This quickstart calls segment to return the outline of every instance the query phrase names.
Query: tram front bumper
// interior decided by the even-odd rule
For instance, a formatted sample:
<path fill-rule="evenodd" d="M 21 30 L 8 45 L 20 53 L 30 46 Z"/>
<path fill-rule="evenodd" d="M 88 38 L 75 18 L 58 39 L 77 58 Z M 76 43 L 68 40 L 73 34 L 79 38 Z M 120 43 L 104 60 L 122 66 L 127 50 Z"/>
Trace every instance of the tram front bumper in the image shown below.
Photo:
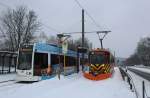
<path fill-rule="evenodd" d="M 28 76 L 16 75 L 15 80 L 18 81 L 40 81 L 42 79 L 38 76 Z"/>

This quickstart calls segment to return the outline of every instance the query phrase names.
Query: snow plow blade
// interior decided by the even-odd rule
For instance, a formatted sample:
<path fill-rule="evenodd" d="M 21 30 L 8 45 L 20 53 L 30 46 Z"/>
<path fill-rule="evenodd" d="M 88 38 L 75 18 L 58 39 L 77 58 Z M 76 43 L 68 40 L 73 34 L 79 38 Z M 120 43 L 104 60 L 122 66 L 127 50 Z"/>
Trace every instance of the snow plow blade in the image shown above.
<path fill-rule="evenodd" d="M 107 79 L 107 78 L 111 77 L 112 74 L 111 73 L 96 75 L 98 76 L 95 76 L 91 75 L 93 74 L 83 73 L 85 78 L 92 80 L 98 81 L 99 80 Z"/>

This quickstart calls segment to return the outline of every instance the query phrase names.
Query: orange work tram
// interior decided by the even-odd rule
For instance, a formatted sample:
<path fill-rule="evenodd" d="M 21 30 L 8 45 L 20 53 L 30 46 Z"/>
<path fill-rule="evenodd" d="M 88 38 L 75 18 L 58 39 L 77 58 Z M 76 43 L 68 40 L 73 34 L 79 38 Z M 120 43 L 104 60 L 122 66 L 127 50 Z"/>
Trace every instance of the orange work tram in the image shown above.
<path fill-rule="evenodd" d="M 84 70 L 83 74 L 85 78 L 92 80 L 97 80 L 95 81 L 105 79 L 111 77 L 114 70 L 114 58 L 110 51 L 109 50 L 101 49 L 95 49 L 97 50 L 93 50 L 89 52 L 89 55 L 88 62 L 86 65 L 85 63 Z"/>

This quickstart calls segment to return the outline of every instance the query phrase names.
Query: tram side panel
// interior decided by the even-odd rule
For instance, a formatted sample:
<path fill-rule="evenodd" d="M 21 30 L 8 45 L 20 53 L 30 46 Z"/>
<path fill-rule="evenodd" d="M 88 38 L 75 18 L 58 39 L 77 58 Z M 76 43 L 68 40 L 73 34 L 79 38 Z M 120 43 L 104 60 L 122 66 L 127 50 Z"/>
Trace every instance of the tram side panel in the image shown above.
<path fill-rule="evenodd" d="M 73 54 L 67 54 L 66 57 L 65 62 L 65 66 L 64 63 L 64 56 L 63 54 L 59 55 L 60 53 L 58 47 L 54 47 L 50 45 L 44 44 L 33 44 L 35 45 L 31 46 L 22 47 L 20 51 L 19 52 L 18 64 L 17 69 L 17 75 L 16 80 L 19 81 L 38 81 L 42 79 L 42 77 L 48 77 L 57 74 L 58 69 L 60 69 L 62 74 L 64 74 L 64 68 L 65 70 L 65 75 L 68 75 L 73 73 L 76 72 L 77 68 L 77 60 L 76 53 L 71 51 L 68 52 Z M 46 73 L 49 71 L 51 73 Z M 43 78 L 45 79 L 47 78 Z"/>

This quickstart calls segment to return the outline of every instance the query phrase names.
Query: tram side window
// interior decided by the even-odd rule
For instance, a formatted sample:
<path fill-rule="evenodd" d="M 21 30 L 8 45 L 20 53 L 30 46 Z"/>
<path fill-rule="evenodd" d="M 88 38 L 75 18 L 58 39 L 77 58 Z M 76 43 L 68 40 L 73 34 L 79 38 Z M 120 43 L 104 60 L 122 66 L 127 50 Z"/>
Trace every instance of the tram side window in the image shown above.
<path fill-rule="evenodd" d="M 59 64 L 59 56 L 55 54 L 51 54 L 51 65 Z"/>
<path fill-rule="evenodd" d="M 105 63 L 110 63 L 109 55 L 105 55 L 104 60 L 105 58 Z"/>
<path fill-rule="evenodd" d="M 74 57 L 66 56 L 66 66 L 69 66 L 67 67 L 72 66 L 76 66 L 76 59 Z"/>
<path fill-rule="evenodd" d="M 114 59 L 115 58 L 111 57 L 110 62 L 113 63 L 114 63 Z"/>
<path fill-rule="evenodd" d="M 36 68 L 44 69 L 48 67 L 48 54 L 46 53 L 35 53 L 34 60 L 34 64 Z"/>

